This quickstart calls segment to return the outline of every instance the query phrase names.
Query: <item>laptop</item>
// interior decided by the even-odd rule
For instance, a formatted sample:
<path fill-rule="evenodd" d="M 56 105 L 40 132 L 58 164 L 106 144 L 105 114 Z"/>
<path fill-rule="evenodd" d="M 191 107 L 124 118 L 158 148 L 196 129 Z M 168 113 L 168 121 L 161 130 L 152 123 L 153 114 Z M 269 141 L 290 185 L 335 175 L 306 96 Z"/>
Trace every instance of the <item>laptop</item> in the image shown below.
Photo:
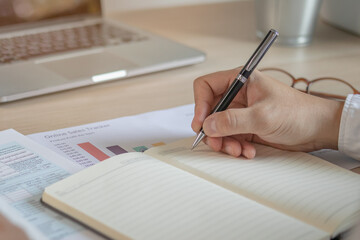
<path fill-rule="evenodd" d="M 126 25 L 121 23 L 102 18 L 101 0 L 44 0 L 40 1 L 26 0 L 0 0 L 0 102 L 7 102 L 48 93 L 104 82 L 117 79 L 121 79 L 163 70 L 199 63 L 205 60 L 205 53 L 167 39 Z"/>

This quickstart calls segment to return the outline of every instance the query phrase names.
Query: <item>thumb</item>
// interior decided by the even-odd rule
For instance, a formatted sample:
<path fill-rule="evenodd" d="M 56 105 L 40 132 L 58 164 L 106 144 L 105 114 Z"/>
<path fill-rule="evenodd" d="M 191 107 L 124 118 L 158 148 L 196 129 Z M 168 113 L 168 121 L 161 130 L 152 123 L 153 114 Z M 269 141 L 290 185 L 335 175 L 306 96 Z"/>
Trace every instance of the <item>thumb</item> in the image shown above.
<path fill-rule="evenodd" d="M 251 116 L 253 111 L 252 108 L 243 108 L 239 109 L 230 109 L 220 112 L 215 113 L 206 118 L 203 124 L 203 129 L 206 135 L 212 137 L 220 137 L 233 135 L 240 134 L 250 133 L 254 133 L 255 128 L 253 127 L 252 120 Z"/>

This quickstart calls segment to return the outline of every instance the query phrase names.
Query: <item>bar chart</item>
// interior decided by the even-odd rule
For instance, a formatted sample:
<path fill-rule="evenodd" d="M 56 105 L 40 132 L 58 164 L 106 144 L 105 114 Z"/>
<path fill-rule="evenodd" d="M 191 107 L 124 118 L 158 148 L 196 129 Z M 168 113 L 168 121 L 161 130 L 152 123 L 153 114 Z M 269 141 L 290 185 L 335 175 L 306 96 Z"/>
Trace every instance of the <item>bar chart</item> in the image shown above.
<path fill-rule="evenodd" d="M 87 142 L 83 142 L 85 143 L 81 143 L 77 144 L 78 146 L 92 156 L 99 161 L 102 161 L 107 159 L 111 157 L 111 156 L 106 153 L 102 150 L 100 149 L 103 147 L 98 147 L 93 144 L 94 143 Z M 114 155 L 117 155 L 129 152 L 122 147 L 118 145 L 113 145 L 111 146 L 104 147 Z M 142 145 L 141 146 L 137 146 L 132 148 L 132 151 L 139 152 L 143 152 L 150 148 L 149 147 Z M 157 142 L 150 145 L 154 147 L 165 145 L 165 143 L 163 142 Z"/>
<path fill-rule="evenodd" d="M 121 147 L 117 145 L 112 146 L 106 147 L 106 148 L 114 154 L 117 155 L 124 153 L 127 153 L 127 151 Z"/>
<path fill-rule="evenodd" d="M 191 104 L 171 109 L 163 110 L 99 122 L 92 123 L 78 126 L 30 135 L 32 139 L 74 162 L 83 168 L 86 168 L 105 160 L 113 156 L 129 152 L 143 152 L 150 148 L 161 146 L 167 143 L 193 136 L 194 134 L 190 127 L 194 106 Z"/>
<path fill-rule="evenodd" d="M 84 142 L 86 143 L 81 143 L 77 145 L 80 147 L 91 155 L 97 159 L 97 160 L 102 161 L 109 158 L 110 156 L 107 155 L 95 146 L 89 142 Z"/>
<path fill-rule="evenodd" d="M 137 152 L 145 152 L 148 148 L 145 146 L 136 146 L 138 147 L 134 147 L 133 150 L 135 150 Z"/>

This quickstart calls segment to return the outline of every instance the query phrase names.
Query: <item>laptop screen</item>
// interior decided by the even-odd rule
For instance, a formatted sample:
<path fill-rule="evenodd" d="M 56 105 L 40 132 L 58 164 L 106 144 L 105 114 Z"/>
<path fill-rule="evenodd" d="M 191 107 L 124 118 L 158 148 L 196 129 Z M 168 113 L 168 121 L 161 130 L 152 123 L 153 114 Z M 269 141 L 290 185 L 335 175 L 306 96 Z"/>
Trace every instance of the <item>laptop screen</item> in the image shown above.
<path fill-rule="evenodd" d="M 81 15 L 101 15 L 101 5 L 100 0 L 0 0 L 0 27 L 5 26 L 22 23 L 30 22 L 34 22 L 47 19 L 53 19 L 62 17 L 66 16 Z"/>

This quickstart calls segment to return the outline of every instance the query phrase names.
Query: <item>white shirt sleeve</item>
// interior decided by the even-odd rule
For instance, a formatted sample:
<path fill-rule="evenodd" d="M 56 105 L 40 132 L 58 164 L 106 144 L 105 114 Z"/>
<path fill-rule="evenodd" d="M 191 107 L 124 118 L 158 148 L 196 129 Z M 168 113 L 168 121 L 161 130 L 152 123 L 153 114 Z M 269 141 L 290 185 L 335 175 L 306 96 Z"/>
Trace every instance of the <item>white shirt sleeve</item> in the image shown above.
<path fill-rule="evenodd" d="M 338 145 L 339 150 L 345 154 L 355 159 L 360 160 L 360 94 L 351 94 L 347 96 L 342 113 L 340 125 Z"/>

